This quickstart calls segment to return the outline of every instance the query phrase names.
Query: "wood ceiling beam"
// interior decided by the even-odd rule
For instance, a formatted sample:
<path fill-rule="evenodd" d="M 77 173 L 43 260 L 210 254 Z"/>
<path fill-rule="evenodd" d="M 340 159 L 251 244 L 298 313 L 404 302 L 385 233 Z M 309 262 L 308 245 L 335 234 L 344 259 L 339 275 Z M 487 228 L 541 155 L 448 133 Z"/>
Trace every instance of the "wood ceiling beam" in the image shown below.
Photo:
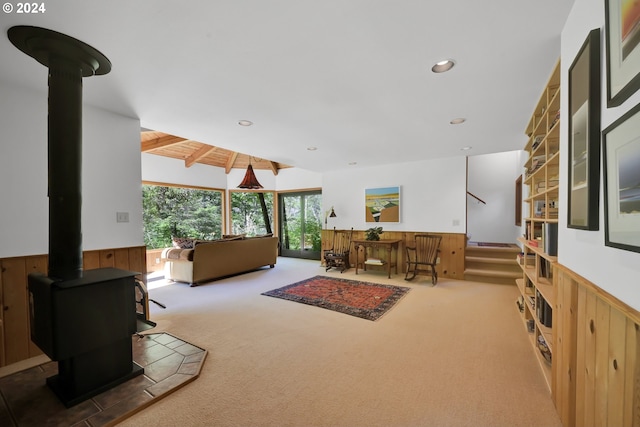
<path fill-rule="evenodd" d="M 157 149 L 167 147 L 173 145 L 183 143 L 189 140 L 182 138 L 170 135 L 165 136 L 146 141 L 141 141 L 141 152 L 148 152 Z"/>
<path fill-rule="evenodd" d="M 207 145 L 203 145 L 202 147 L 195 151 L 185 159 L 185 167 L 188 168 L 194 164 L 200 159 L 207 155 L 210 152 L 216 148 L 213 146 Z"/>
<path fill-rule="evenodd" d="M 237 152 L 232 152 L 227 161 L 225 165 L 225 173 L 228 174 L 229 174 L 231 169 L 232 169 L 235 162 L 237 158 L 238 154 Z"/>
<path fill-rule="evenodd" d="M 269 161 L 269 163 L 270 167 L 273 172 L 274 175 L 278 175 L 279 168 L 277 163 L 272 161 Z"/>

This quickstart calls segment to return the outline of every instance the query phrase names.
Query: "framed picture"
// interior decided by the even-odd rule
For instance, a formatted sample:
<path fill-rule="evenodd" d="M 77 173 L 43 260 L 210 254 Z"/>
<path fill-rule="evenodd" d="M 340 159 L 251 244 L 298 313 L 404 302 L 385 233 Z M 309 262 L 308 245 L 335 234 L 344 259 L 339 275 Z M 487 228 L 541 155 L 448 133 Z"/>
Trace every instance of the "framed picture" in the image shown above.
<path fill-rule="evenodd" d="M 605 199 L 605 245 L 635 252 L 640 252 L 640 103 L 621 117 L 603 131 L 604 177 Z"/>
<path fill-rule="evenodd" d="M 515 226 L 522 226 L 522 205 L 523 201 L 522 196 L 522 175 L 517 177 L 515 184 Z"/>
<path fill-rule="evenodd" d="M 365 218 L 366 222 L 400 222 L 400 186 L 394 187 L 373 188 L 365 190 Z"/>
<path fill-rule="evenodd" d="M 600 138 L 600 107 L 601 103 L 600 90 L 600 29 L 595 29 L 590 32 L 570 67 L 568 72 L 569 102 L 568 138 L 569 144 L 568 208 L 567 227 L 572 228 L 590 230 L 599 230 Z"/>
<path fill-rule="evenodd" d="M 605 17 L 607 61 L 607 107 L 615 107 L 620 105 L 639 89 L 640 81 L 640 2 L 632 0 L 605 0 Z"/>

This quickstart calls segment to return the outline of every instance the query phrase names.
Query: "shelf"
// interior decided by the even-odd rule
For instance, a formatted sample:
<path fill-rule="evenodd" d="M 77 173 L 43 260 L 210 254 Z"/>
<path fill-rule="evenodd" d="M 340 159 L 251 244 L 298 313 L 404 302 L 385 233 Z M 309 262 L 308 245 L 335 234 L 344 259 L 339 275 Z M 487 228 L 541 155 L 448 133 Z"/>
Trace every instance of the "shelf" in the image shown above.
<path fill-rule="evenodd" d="M 545 253 L 541 248 L 533 246 L 531 246 L 527 240 L 521 237 L 522 238 L 518 238 L 519 243 L 520 242 L 525 246 L 526 246 L 529 251 L 533 252 L 542 257 L 553 263 L 557 263 L 557 256 L 552 256 Z M 541 219 L 541 222 L 548 222 L 550 223 L 554 221 L 542 221 Z"/>
<path fill-rule="evenodd" d="M 552 324 L 553 315 L 556 299 L 552 275 L 557 256 L 552 256 L 544 252 L 544 245 L 541 239 L 547 229 L 546 224 L 559 224 L 558 211 L 560 196 L 560 137 L 561 133 L 560 98 L 560 61 L 558 61 L 538 101 L 525 131 L 528 137 L 524 150 L 527 151 L 528 157 L 524 164 L 525 172 L 523 179 L 524 184 L 529 186 L 529 194 L 523 201 L 528 204 L 524 216 L 526 235 L 531 241 L 522 237 L 517 240 L 523 247 L 522 277 L 515 281 L 519 293 L 518 302 L 521 298 L 525 302 L 521 317 L 526 328 L 529 332 L 529 338 L 549 388 L 552 389 L 552 370 L 551 365 L 553 358 L 554 328 L 545 326 L 538 317 L 538 311 L 547 324 Z M 538 346 L 538 336 L 543 338 L 548 349 L 549 362 L 545 359 Z M 579 181 L 580 175 L 574 175 L 574 181 Z"/>

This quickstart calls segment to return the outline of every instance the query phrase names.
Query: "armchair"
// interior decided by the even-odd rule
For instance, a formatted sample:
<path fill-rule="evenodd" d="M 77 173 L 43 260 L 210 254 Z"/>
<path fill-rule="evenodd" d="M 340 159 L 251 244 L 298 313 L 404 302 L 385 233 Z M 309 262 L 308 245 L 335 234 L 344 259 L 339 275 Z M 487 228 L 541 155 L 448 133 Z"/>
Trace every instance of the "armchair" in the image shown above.
<path fill-rule="evenodd" d="M 417 234 L 415 237 L 415 246 L 406 245 L 407 268 L 405 280 L 412 280 L 417 274 L 424 273 L 430 273 L 432 277 L 432 283 L 434 286 L 437 282 L 437 275 L 436 266 L 438 259 L 438 255 L 440 251 L 439 247 L 443 236 L 427 234 Z M 408 274 L 412 274 L 410 278 Z"/>
<path fill-rule="evenodd" d="M 336 230 L 334 226 L 334 232 L 332 245 L 330 249 L 324 251 L 324 256 L 326 271 L 332 268 L 340 268 L 341 273 L 350 267 L 350 263 L 349 258 L 353 228 L 350 230 Z"/>

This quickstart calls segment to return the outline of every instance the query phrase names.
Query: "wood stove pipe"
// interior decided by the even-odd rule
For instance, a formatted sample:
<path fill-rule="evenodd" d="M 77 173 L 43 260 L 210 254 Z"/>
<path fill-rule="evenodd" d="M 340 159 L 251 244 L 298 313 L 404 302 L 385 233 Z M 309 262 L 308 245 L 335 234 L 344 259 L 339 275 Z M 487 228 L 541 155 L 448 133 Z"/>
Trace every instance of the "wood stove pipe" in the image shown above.
<path fill-rule="evenodd" d="M 82 77 L 106 74 L 111 70 L 111 63 L 103 54 L 90 46 L 76 39 L 54 31 L 42 28 L 29 26 L 16 26 L 8 29 L 8 37 L 17 48 L 49 68 L 48 161 L 49 233 L 49 277 L 54 280 L 67 280 L 82 277 L 82 236 L 81 227 L 82 187 L 81 183 L 82 167 Z"/>

